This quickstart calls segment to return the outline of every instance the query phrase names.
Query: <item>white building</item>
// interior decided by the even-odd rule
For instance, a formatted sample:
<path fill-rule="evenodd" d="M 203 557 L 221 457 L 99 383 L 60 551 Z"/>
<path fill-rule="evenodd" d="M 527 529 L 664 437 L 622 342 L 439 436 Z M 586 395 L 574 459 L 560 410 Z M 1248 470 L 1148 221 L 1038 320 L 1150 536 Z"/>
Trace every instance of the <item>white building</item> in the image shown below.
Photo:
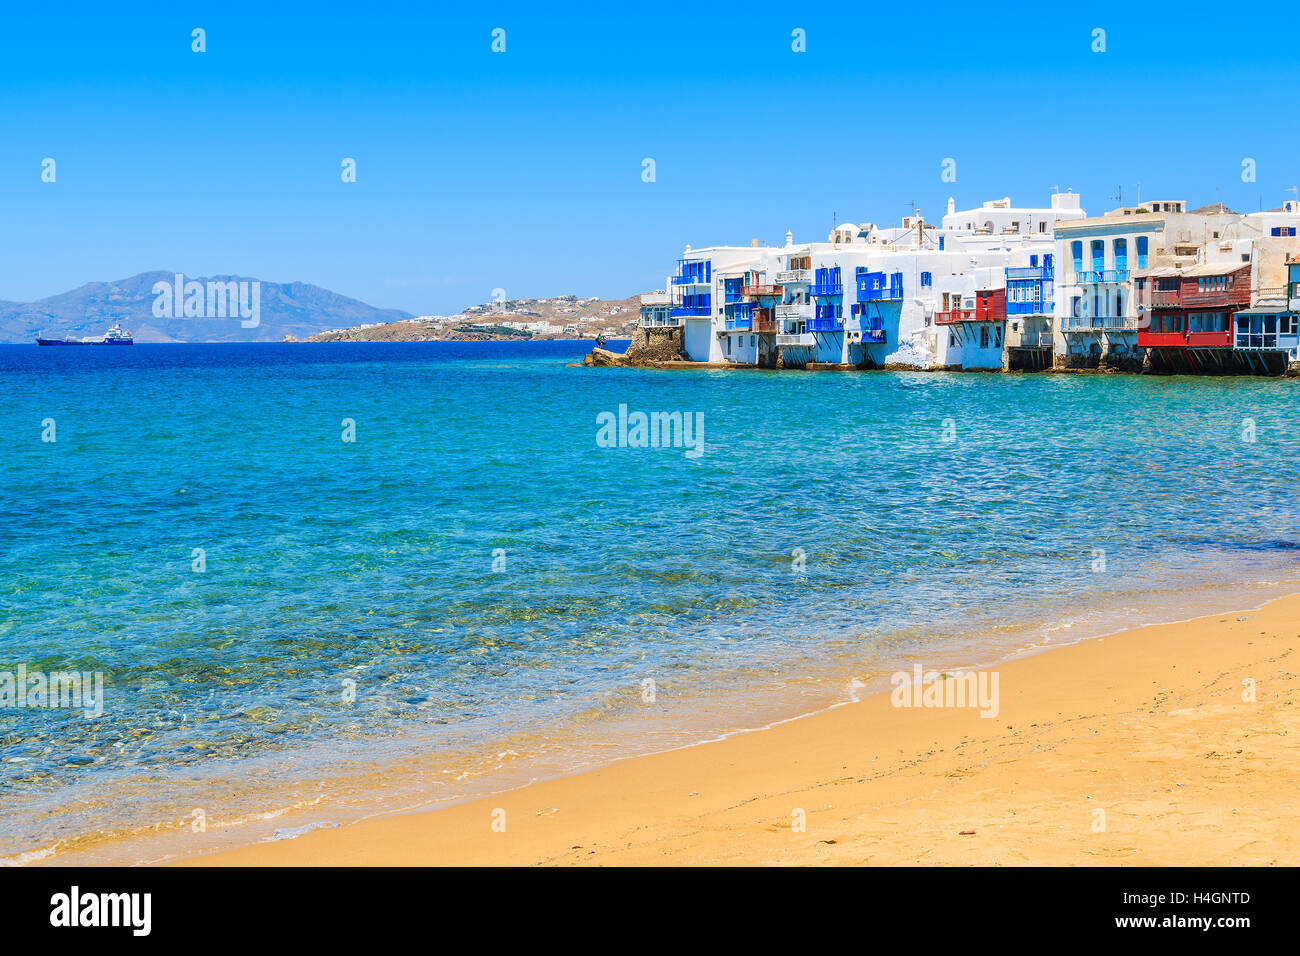
<path fill-rule="evenodd" d="M 958 212 L 952 199 L 942 228 L 926 222 L 920 213 L 904 218 L 900 226 L 883 228 L 871 223 L 837 225 L 824 242 L 797 244 L 788 232 L 784 246 L 717 246 L 693 250 L 688 247 L 668 285 L 672 292 L 671 319 L 684 325 L 685 352 L 693 361 L 798 367 L 819 363 L 881 366 L 1003 368 L 1009 311 L 1017 328 L 1036 315 L 1050 322 L 1055 225 L 1084 217 L 1076 193 L 1055 194 L 1047 207 L 1013 207 L 1008 200 L 994 200 L 976 209 Z M 1040 350 L 1051 345 L 1034 338 L 1030 347 Z"/>
<path fill-rule="evenodd" d="M 1144 356 L 1139 334 L 1149 320 L 1149 309 L 1135 294 L 1135 276 L 1157 268 L 1176 271 L 1199 266 L 1229 267 L 1259 261 L 1251 274 L 1256 298 L 1279 298 L 1286 279 L 1286 257 L 1299 247 L 1293 238 L 1300 223 L 1300 206 L 1290 202 L 1280 210 L 1241 215 L 1218 203 L 1188 211 L 1183 200 L 1156 200 L 1138 207 L 1121 207 L 1101 216 L 1062 223 L 1056 229 L 1056 312 L 1058 320 L 1054 348 L 1057 364 L 1067 367 L 1095 367 L 1101 363 L 1135 367 Z"/>

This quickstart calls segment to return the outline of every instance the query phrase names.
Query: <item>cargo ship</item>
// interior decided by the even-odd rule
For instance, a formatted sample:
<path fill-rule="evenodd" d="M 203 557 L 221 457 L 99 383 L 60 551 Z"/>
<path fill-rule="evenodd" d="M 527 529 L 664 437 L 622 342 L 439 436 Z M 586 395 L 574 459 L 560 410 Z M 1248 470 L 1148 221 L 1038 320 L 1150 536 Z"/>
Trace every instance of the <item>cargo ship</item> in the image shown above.
<path fill-rule="evenodd" d="M 65 338 L 61 339 L 49 339 L 38 337 L 37 342 L 38 346 L 70 346 L 93 345 L 133 345 L 133 339 L 130 332 L 122 329 L 120 323 L 115 323 L 101 338 L 89 337 L 78 339 Z"/>

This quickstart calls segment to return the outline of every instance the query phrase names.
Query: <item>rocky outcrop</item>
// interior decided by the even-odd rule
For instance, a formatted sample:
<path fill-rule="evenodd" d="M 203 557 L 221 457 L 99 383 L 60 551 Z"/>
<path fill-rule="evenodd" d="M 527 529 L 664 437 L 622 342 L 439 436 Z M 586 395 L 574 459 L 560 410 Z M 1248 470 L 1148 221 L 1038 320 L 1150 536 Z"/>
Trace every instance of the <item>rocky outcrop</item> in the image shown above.
<path fill-rule="evenodd" d="M 637 327 L 626 353 L 620 354 L 596 347 L 583 361 L 584 366 L 620 366 L 653 365 L 659 363 L 689 361 L 684 349 L 684 327 Z"/>
<path fill-rule="evenodd" d="M 628 361 L 625 355 L 597 347 L 583 359 L 583 366 L 609 367 L 635 364 Z"/>

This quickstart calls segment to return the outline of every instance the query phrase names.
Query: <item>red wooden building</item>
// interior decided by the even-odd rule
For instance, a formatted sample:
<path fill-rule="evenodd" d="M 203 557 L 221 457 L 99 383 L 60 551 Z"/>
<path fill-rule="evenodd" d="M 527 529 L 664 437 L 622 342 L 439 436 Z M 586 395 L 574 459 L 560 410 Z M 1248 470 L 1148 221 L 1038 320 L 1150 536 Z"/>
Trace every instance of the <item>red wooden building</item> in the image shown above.
<path fill-rule="evenodd" d="M 939 325 L 946 325 L 964 322 L 1004 322 L 1006 318 L 1006 288 L 987 290 L 977 290 L 974 295 L 974 308 L 953 308 L 947 311 L 935 311 L 934 316 L 934 324 Z"/>
<path fill-rule="evenodd" d="M 1233 312 L 1251 304 L 1251 264 L 1219 264 L 1156 268 L 1134 275 L 1139 312 L 1138 347 L 1151 350 L 1152 365 L 1178 370 L 1195 370 L 1224 364 L 1228 356 L 1213 354 L 1233 348 Z"/>

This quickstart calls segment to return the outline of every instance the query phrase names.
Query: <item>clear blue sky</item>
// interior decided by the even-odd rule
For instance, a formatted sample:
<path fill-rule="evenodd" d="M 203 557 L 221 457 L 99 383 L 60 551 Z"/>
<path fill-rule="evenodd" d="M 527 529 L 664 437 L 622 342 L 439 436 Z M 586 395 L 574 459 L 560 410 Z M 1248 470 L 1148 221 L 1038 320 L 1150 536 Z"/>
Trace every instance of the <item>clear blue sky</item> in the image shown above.
<path fill-rule="evenodd" d="M 313 282 L 377 305 L 419 313 L 456 311 L 503 288 L 509 297 L 572 293 L 618 297 L 658 286 L 685 245 L 824 237 L 833 219 L 893 223 L 915 203 L 937 220 L 950 193 L 962 207 L 1009 193 L 1017 203 L 1042 204 L 1053 186 L 1074 187 L 1091 213 L 1111 208 L 1116 190 L 1201 204 L 1216 197 L 1243 211 L 1278 205 L 1300 181 L 1296 158 L 1294 16 L 1281 6 L 1246 4 L 1171 13 L 1124 4 L 988 6 L 854 4 L 842 13 L 829 4 L 757 4 L 605 5 L 425 4 L 180 4 L 135 11 L 111 5 L 10 6 L 0 38 L 0 299 L 27 300 L 156 268 Z M 340 182 L 342 158 L 357 159 L 358 182 Z M 193 27 L 207 29 L 207 53 L 190 52 Z M 40 182 L 43 158 L 56 159 L 57 183 Z M 489 50 L 495 27 L 506 29 L 506 54 Z M 957 160 L 957 182 L 939 180 L 945 157 Z M 644 157 L 656 159 L 657 182 L 641 182 Z M 790 51 L 795 27 L 807 32 L 807 53 Z M 1257 162 L 1257 182 L 1241 182 L 1244 157 Z M 1092 30 L 1106 29 L 1106 53 L 1092 53 Z"/>

